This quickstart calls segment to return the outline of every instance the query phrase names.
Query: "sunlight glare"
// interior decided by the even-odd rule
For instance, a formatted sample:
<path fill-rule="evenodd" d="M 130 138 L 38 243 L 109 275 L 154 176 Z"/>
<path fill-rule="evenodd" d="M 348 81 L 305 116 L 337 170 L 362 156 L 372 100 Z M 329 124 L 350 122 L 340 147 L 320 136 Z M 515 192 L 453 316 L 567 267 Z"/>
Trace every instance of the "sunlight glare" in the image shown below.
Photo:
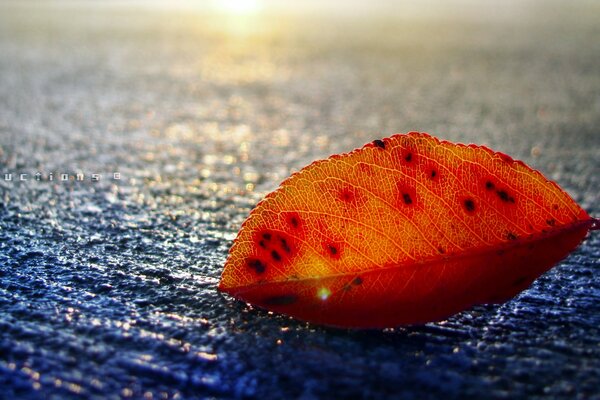
<path fill-rule="evenodd" d="M 219 9 L 228 13 L 235 14 L 252 14 L 261 11 L 262 5 L 259 0 L 221 0 L 216 3 Z"/>

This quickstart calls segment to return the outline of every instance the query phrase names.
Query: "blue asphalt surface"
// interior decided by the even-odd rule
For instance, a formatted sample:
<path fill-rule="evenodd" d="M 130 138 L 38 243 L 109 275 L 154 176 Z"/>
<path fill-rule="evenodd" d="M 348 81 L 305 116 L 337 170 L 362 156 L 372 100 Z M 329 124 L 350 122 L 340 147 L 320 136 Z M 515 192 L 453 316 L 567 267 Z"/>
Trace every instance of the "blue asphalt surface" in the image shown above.
<path fill-rule="evenodd" d="M 216 292 L 216 286 L 232 240 L 251 208 L 286 176 L 310 162 L 397 132 L 421 130 L 448 140 L 484 144 L 529 163 L 565 188 L 591 215 L 600 216 L 600 8 L 593 2 L 521 3 L 474 9 L 466 1 L 450 9 L 361 15 L 309 14 L 280 16 L 228 17 L 162 9 L 133 9 L 129 7 L 23 5 L 0 4 L 0 178 L 13 173 L 13 181 L 0 180 L 0 398 L 21 399 L 374 398 L 426 399 L 431 398 L 600 398 L 600 234 L 592 235 L 572 254 L 517 297 L 502 305 L 476 307 L 437 324 L 380 331 L 351 331 L 322 328 L 258 310 Z"/>

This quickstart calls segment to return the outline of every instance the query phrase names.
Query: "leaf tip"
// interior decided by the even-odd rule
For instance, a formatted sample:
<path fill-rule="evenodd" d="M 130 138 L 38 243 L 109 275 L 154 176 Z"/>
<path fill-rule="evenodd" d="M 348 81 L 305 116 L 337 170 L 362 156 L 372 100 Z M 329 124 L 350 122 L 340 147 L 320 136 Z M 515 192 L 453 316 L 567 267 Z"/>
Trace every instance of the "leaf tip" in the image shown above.
<path fill-rule="evenodd" d="M 592 231 L 596 230 L 600 230 L 600 219 L 598 218 L 592 218 L 591 220 L 591 224 L 589 230 Z"/>

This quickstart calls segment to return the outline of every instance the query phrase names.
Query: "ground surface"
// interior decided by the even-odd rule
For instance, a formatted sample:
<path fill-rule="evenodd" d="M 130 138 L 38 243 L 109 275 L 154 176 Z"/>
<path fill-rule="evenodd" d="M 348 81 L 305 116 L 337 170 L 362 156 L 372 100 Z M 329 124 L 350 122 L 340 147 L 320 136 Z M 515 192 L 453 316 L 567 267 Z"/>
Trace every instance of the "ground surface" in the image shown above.
<path fill-rule="evenodd" d="M 351 331 L 323 329 L 250 308 L 215 291 L 230 244 L 250 208 L 292 171 L 332 153 L 348 151 L 378 137 L 409 130 L 427 131 L 447 140 L 485 144 L 530 163 L 565 188 L 589 213 L 600 216 L 600 9 L 593 3 L 538 3 L 516 6 L 448 9 L 443 12 L 410 9 L 396 15 L 312 15 L 271 18 L 228 18 L 162 10 L 132 11 L 127 8 L 19 7 L 4 5 L 0 13 L 0 173 L 30 173 L 28 182 L 0 180 L 0 393 L 2 398 L 280 398 L 402 397 L 407 398 L 521 397 L 600 398 L 600 234 L 593 235 L 574 253 L 515 299 L 501 306 L 478 307 L 437 324 L 384 331 Z M 58 181 L 62 173 L 85 173 L 83 182 Z M 90 182 L 92 173 L 103 174 L 98 182 Z"/>

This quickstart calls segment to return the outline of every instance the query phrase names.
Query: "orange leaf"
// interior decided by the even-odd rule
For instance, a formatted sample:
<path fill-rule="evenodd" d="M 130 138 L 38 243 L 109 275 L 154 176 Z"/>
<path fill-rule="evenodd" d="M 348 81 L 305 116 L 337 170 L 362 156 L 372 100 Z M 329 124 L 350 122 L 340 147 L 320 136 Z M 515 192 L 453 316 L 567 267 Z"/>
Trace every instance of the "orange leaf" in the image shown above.
<path fill-rule="evenodd" d="M 448 143 L 422 133 L 411 132 L 372 142 L 350 153 L 315 162 L 290 177 L 258 204 L 244 223 L 232 248 L 224 269 L 219 289 L 249 303 L 307 321 L 341 327 L 389 327 L 440 320 L 475 304 L 504 302 L 528 287 L 534 280 L 577 247 L 589 230 L 598 228 L 598 221 L 592 218 L 555 184 L 521 162 L 485 147 Z"/>

